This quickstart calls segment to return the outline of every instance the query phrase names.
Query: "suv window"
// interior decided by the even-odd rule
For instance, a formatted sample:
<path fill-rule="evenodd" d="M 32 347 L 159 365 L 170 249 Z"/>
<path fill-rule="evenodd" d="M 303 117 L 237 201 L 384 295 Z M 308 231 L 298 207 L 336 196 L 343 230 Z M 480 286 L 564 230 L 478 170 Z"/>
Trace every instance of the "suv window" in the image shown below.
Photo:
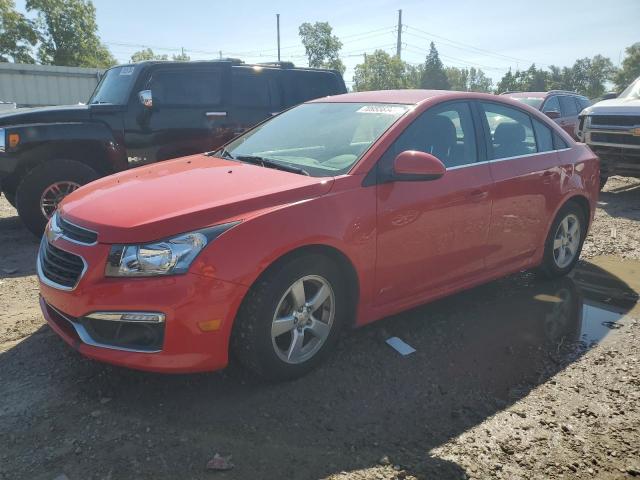
<path fill-rule="evenodd" d="M 559 101 L 557 96 L 550 96 L 545 102 L 542 109 L 542 112 L 546 112 L 553 111 L 561 112 L 560 105 Z"/>
<path fill-rule="evenodd" d="M 274 104 L 271 98 L 269 79 L 264 75 L 247 71 L 233 69 L 232 74 L 232 105 L 250 107 L 268 107 Z"/>
<path fill-rule="evenodd" d="M 285 99 L 288 106 L 295 105 L 313 99 L 334 94 L 338 91 L 334 74 L 322 72 L 302 71 L 286 71 L 286 76 Z"/>
<path fill-rule="evenodd" d="M 490 132 L 490 142 L 488 155 L 490 159 L 497 159 L 506 158 L 536 153 L 537 149 L 532 123 L 530 116 L 520 110 L 502 105 L 482 102 L 481 104 Z"/>
<path fill-rule="evenodd" d="M 392 150 L 391 158 L 405 150 L 416 150 L 432 154 L 442 161 L 447 168 L 470 164 L 477 161 L 476 145 L 474 129 L 470 107 L 466 102 L 458 102 L 436 106 L 426 111 L 408 127 L 396 140 L 390 150 Z"/>
<path fill-rule="evenodd" d="M 197 70 L 182 69 L 178 70 L 159 70 L 152 75 L 150 85 L 155 102 L 157 98 L 158 105 L 171 106 L 189 106 L 218 105 L 221 100 L 221 72 L 217 70 Z"/>
<path fill-rule="evenodd" d="M 575 97 L 578 104 L 579 111 L 581 111 L 591 105 L 591 102 L 585 97 Z"/>
<path fill-rule="evenodd" d="M 560 104 L 561 108 L 562 116 L 563 117 L 577 116 L 578 112 L 578 108 L 575 100 L 573 96 L 560 96 Z"/>

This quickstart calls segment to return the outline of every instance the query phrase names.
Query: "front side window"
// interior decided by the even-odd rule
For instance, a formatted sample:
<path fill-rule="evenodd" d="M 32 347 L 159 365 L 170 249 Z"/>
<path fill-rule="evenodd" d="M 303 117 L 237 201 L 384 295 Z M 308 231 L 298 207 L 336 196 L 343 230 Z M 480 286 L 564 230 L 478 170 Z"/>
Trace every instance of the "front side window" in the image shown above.
<path fill-rule="evenodd" d="M 88 102 L 90 104 L 102 104 L 123 105 L 127 103 L 130 93 L 141 67 L 128 65 L 112 68 L 105 73 Z"/>
<path fill-rule="evenodd" d="M 199 70 L 181 69 L 179 70 L 161 70 L 154 73 L 150 82 L 154 103 L 164 106 L 192 106 L 215 105 L 219 104 L 221 100 L 221 72 L 217 70 Z"/>
<path fill-rule="evenodd" d="M 395 122 L 409 110 L 410 106 L 402 104 L 354 103 L 310 103 L 301 105 L 279 115 L 241 136 L 216 153 L 217 156 L 233 157 L 241 161 L 243 156 L 263 158 L 272 162 L 302 169 L 314 176 L 333 176 L 346 173 L 360 158 L 371 145 Z"/>
<path fill-rule="evenodd" d="M 385 160 L 382 168 L 388 170 L 390 167 L 391 159 L 403 151 L 412 150 L 429 153 L 437 157 L 448 168 L 471 164 L 477 161 L 476 145 L 473 121 L 469 105 L 464 102 L 457 102 L 433 107 L 425 112 L 407 127 L 390 148 L 389 155 L 385 154 Z"/>
<path fill-rule="evenodd" d="M 559 113 L 561 112 L 560 105 L 559 101 L 557 96 L 550 96 L 544 104 L 542 110 L 544 112 L 554 111 Z"/>
<path fill-rule="evenodd" d="M 490 136 L 490 142 L 488 150 L 489 159 L 499 159 L 520 156 L 538 152 L 536 144 L 531 117 L 518 109 L 498 104 L 481 102 L 481 106 L 488 125 Z"/>
<path fill-rule="evenodd" d="M 569 117 L 578 115 L 578 109 L 574 97 L 570 96 L 560 96 L 560 102 L 562 117 Z"/>

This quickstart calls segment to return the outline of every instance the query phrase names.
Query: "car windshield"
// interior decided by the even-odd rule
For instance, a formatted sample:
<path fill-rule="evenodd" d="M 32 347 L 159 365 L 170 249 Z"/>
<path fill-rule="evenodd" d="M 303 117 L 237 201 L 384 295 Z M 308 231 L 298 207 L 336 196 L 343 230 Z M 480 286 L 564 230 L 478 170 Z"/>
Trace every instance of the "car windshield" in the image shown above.
<path fill-rule="evenodd" d="M 400 117 L 411 107 L 403 104 L 357 103 L 310 103 L 301 105 L 283 113 L 238 138 L 215 154 L 236 157 L 260 157 L 282 165 L 302 169 L 311 175 L 318 177 L 339 175 L 347 172 L 373 143 Z"/>
<path fill-rule="evenodd" d="M 510 97 L 512 98 L 519 101 L 531 106 L 537 109 L 542 105 L 544 99 L 539 97 Z"/>
<path fill-rule="evenodd" d="M 138 69 L 134 66 L 127 65 L 110 69 L 105 73 L 88 102 L 90 104 L 105 104 L 122 105 L 126 104 L 128 99 L 131 88 L 136 78 Z"/>
<path fill-rule="evenodd" d="M 628 86 L 620 95 L 619 98 L 625 98 L 636 99 L 640 98 L 640 76 L 635 81 Z"/>

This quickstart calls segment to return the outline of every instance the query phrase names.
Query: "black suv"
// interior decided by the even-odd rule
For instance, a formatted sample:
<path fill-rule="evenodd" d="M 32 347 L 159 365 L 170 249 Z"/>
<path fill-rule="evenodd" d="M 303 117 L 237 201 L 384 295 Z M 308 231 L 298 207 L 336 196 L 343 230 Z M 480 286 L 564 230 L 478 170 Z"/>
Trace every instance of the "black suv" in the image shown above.
<path fill-rule="evenodd" d="M 234 60 L 201 62 L 145 62 L 114 67 L 106 72 L 86 105 L 21 109 L 0 116 L 0 187 L 10 203 L 14 205 L 26 226 L 36 235 L 40 235 L 47 221 L 63 197 L 80 186 L 97 178 L 135 166 L 215 149 L 257 123 L 287 108 L 310 99 L 347 92 L 340 73 L 331 70 L 298 68 L 289 63 L 260 64 L 250 65 Z"/>

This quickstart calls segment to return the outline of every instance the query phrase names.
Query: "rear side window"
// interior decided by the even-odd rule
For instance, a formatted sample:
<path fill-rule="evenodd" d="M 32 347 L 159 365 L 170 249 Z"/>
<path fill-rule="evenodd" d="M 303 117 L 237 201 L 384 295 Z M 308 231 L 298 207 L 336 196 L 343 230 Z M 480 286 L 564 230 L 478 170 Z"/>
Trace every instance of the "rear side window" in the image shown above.
<path fill-rule="evenodd" d="M 539 121 L 534 119 L 533 122 L 538 152 L 545 152 L 554 150 L 552 131 L 549 128 Z"/>
<path fill-rule="evenodd" d="M 545 112 L 554 111 L 561 112 L 559 101 L 557 96 L 550 96 L 546 101 L 543 106 L 542 111 Z"/>
<path fill-rule="evenodd" d="M 264 75 L 257 73 L 239 70 L 232 71 L 232 104 L 237 106 L 254 107 L 268 107 L 275 103 L 271 98 L 271 90 L 268 78 Z"/>
<path fill-rule="evenodd" d="M 491 103 L 486 103 L 482 102 L 481 104 L 488 126 L 490 134 L 490 143 L 488 150 L 489 159 L 497 159 L 513 157 L 536 153 L 537 149 L 535 137 L 533 129 L 532 120 L 530 116 L 520 110 L 507 106 Z"/>
<path fill-rule="evenodd" d="M 578 110 L 574 97 L 570 96 L 560 96 L 560 103 L 562 115 L 564 117 L 573 116 L 577 116 Z"/>
<path fill-rule="evenodd" d="M 300 71 L 284 71 L 286 77 L 285 86 L 285 98 L 286 106 L 292 106 L 309 100 L 339 93 L 337 80 L 334 74 L 322 72 Z"/>
<path fill-rule="evenodd" d="M 191 106 L 216 105 L 220 103 L 221 97 L 221 72 L 217 70 L 194 70 L 183 69 L 179 70 L 161 70 L 154 73 L 150 82 L 150 86 L 155 103 L 166 106 Z"/>
<path fill-rule="evenodd" d="M 568 148 L 568 144 L 555 132 L 553 132 L 553 141 L 554 149 L 558 150 Z"/>

